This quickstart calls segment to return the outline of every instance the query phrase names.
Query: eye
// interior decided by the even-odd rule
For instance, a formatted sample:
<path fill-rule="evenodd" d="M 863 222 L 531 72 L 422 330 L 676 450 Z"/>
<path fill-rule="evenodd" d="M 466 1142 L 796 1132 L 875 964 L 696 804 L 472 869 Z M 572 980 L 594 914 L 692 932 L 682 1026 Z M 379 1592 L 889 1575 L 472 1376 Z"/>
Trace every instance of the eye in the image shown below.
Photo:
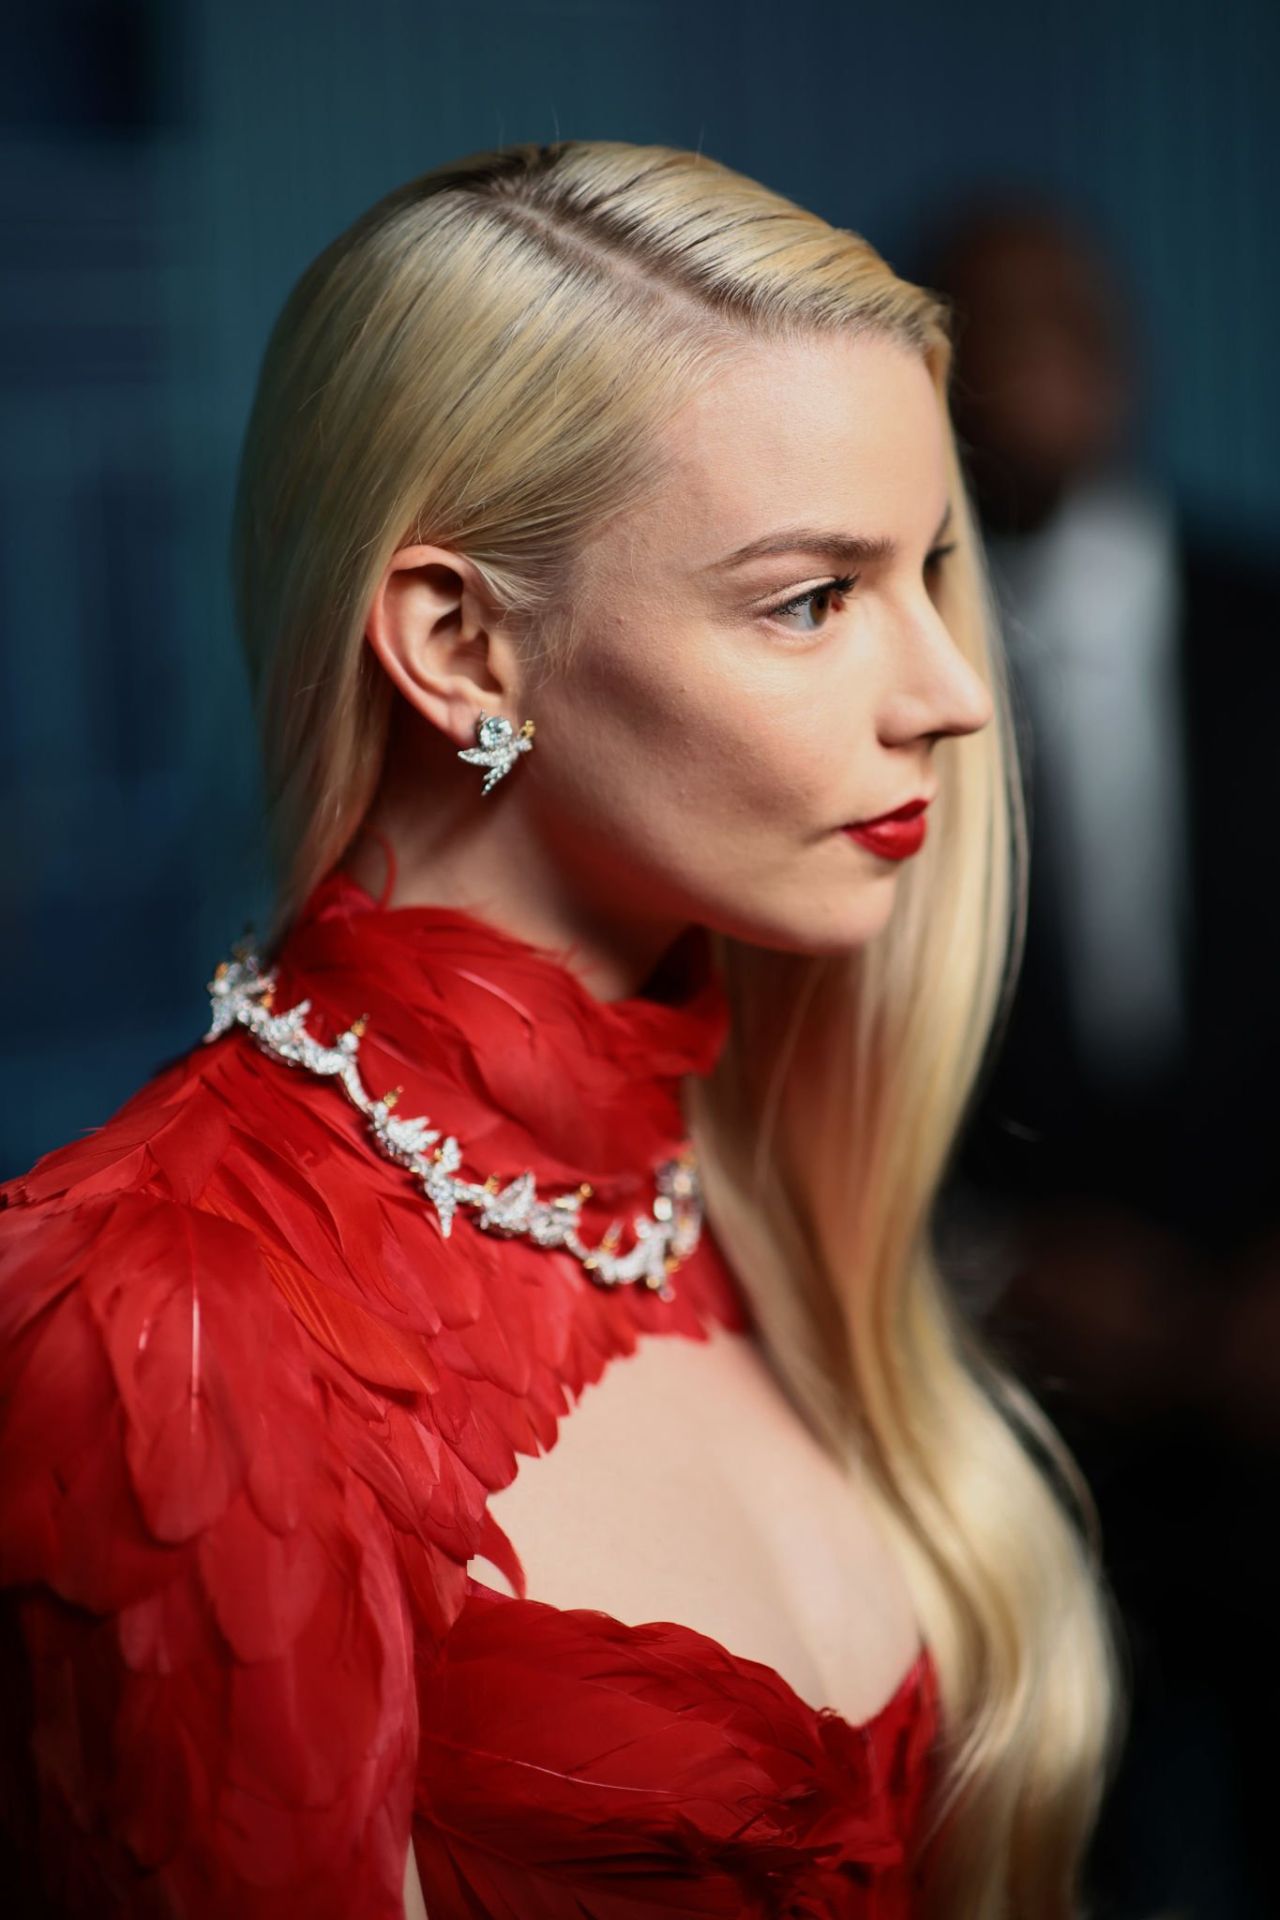
<path fill-rule="evenodd" d="M 839 577 L 807 591 L 776 607 L 766 610 L 766 617 L 780 619 L 797 612 L 812 611 L 816 603 L 826 603 L 833 596 L 845 596 L 856 583 L 859 575 Z M 956 550 L 956 542 L 933 548 L 925 557 L 924 570 L 927 576 L 935 575 L 942 562 Z M 794 630 L 803 633 L 813 633 L 820 630 L 825 621 L 818 627 L 802 627 Z"/>
<path fill-rule="evenodd" d="M 813 610 L 815 603 L 828 601 L 832 596 L 846 594 L 856 582 L 857 575 L 840 577 L 808 590 L 779 606 L 767 610 L 767 617 L 778 619 L 789 614 L 806 610 Z M 795 630 L 802 633 L 813 633 L 821 629 L 813 627 L 802 627 Z"/>
<path fill-rule="evenodd" d="M 952 542 L 934 549 L 927 555 L 924 564 L 926 574 L 932 574 L 937 571 L 942 561 L 956 551 L 956 543 Z"/>

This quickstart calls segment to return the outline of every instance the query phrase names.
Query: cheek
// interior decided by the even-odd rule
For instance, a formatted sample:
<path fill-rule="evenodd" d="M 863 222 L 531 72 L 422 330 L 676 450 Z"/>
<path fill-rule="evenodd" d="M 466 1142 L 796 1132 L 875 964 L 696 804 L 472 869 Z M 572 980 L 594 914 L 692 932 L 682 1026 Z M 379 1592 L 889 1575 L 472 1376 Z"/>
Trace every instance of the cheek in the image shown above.
<path fill-rule="evenodd" d="M 761 834 L 780 829 L 790 834 L 805 829 L 819 811 L 830 780 L 819 730 L 777 705 L 753 701 L 747 694 L 739 693 L 716 703 L 687 727 L 674 780 L 690 808 L 705 826 L 718 821 Z"/>
<path fill-rule="evenodd" d="M 830 674 L 816 659 L 757 652 L 743 658 L 713 686 L 693 688 L 679 721 L 681 769 L 685 792 L 699 794 L 705 819 L 722 814 L 734 824 L 803 835 L 825 819 L 836 796 L 847 794 L 849 782 L 845 768 L 851 745 L 851 731 L 838 731 L 829 724 Z"/>
<path fill-rule="evenodd" d="M 706 633 L 684 631 L 670 644 L 623 640 L 576 663 L 563 697 L 548 714 L 547 743 L 561 757 L 554 782 L 565 803 L 632 837 L 656 843 L 695 832 L 704 839 L 725 831 L 758 841 L 772 831 L 794 836 L 828 823 L 832 807 L 848 796 L 848 743 L 824 723 L 820 682 L 827 682 L 815 662 L 764 657 L 747 662 L 744 652 L 718 666 L 709 664 Z"/>

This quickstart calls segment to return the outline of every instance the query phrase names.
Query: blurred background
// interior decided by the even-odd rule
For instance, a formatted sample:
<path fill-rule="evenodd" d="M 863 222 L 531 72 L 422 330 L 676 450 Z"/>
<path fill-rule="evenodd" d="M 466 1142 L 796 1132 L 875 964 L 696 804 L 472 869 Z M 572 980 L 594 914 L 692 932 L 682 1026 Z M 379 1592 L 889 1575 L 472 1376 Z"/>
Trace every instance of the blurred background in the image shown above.
<path fill-rule="evenodd" d="M 410 0 L 39 0 L 0 21 L 0 213 L 6 294 L 0 318 L 0 800 L 2 873 L 0 1179 L 105 1119 L 160 1063 L 200 1037 L 213 964 L 267 908 L 252 733 L 225 565 L 234 462 L 266 333 L 292 281 L 326 242 L 386 189 L 452 156 L 521 140 L 601 136 L 698 148 L 868 236 L 898 270 L 949 293 L 958 310 L 955 412 L 986 531 L 1008 645 L 1031 812 L 1033 872 L 1025 967 L 1006 1033 L 956 1158 L 938 1224 L 954 1283 L 1066 1432 L 1093 1485 L 1126 1630 L 1134 1717 L 1091 1867 L 1096 1920 L 1242 1920 L 1280 1912 L 1271 1828 L 1278 1772 L 1275 1523 L 1280 1427 L 1275 798 L 1280 381 L 1277 370 L 1280 12 L 1270 0 L 913 0 L 496 0 L 471 11 Z"/>

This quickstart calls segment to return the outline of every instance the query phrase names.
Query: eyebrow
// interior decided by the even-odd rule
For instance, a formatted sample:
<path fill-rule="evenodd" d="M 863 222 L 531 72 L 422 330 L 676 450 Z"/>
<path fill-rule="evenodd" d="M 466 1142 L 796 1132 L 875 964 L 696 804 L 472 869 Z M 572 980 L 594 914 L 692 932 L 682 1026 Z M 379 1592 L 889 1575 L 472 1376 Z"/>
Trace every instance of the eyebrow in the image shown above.
<path fill-rule="evenodd" d="M 849 535 L 840 531 L 801 526 L 794 526 L 747 543 L 711 566 L 707 571 L 726 572 L 755 559 L 788 553 L 809 553 L 843 564 L 860 565 L 893 558 L 898 553 L 898 543 L 888 536 L 870 537 Z M 934 537 L 933 545 L 944 536 L 951 522 L 952 508 L 949 501 Z"/>

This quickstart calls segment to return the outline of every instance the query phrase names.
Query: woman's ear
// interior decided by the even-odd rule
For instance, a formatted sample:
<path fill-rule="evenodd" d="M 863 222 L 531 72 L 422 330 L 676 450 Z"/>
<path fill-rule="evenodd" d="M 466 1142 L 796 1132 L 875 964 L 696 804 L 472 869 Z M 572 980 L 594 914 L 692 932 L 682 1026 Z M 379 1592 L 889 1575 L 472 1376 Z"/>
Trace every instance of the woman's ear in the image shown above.
<path fill-rule="evenodd" d="M 518 696 L 518 665 L 516 651 L 479 573 L 470 561 L 444 547 L 414 544 L 394 553 L 375 591 L 366 624 L 366 638 L 399 691 L 410 705 L 458 746 L 472 746 L 478 713 L 500 711 L 514 718 Z"/>

